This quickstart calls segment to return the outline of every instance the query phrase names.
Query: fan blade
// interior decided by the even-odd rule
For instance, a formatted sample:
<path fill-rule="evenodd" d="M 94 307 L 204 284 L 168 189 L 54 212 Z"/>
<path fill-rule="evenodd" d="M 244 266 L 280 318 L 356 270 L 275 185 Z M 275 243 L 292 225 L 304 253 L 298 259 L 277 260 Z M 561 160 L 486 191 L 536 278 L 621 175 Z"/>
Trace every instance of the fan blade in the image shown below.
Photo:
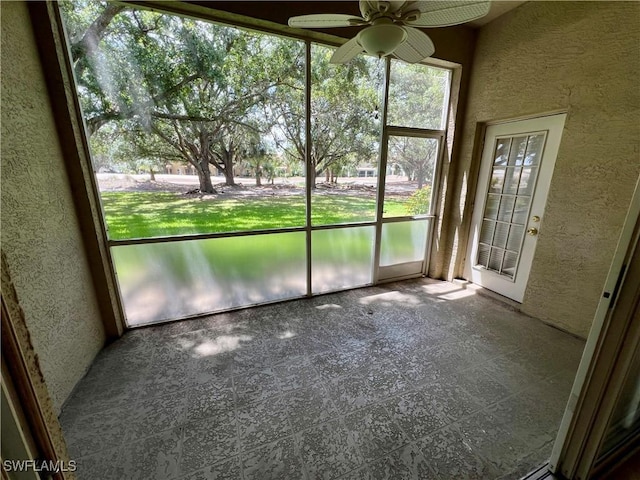
<path fill-rule="evenodd" d="M 404 9 L 405 13 L 417 8 L 421 13 L 420 17 L 415 21 L 406 22 L 407 25 L 423 27 L 442 27 L 460 24 L 480 18 L 486 15 L 490 9 L 490 1 L 466 0 L 462 1 L 426 1 L 408 2 Z"/>
<path fill-rule="evenodd" d="M 353 38 L 347 42 L 337 49 L 332 56 L 329 63 L 336 64 L 341 64 L 349 62 L 353 58 L 364 50 L 357 42 L 356 38 Z"/>
<path fill-rule="evenodd" d="M 416 63 L 421 61 L 430 56 L 435 52 L 435 48 L 430 38 L 423 32 L 415 28 L 405 26 L 404 28 L 407 34 L 406 40 L 397 47 L 393 52 L 395 56 L 404 61 L 410 63 Z"/>
<path fill-rule="evenodd" d="M 323 28 L 346 27 L 366 23 L 362 18 L 350 15 L 340 14 L 313 14 L 293 17 L 289 18 L 288 23 L 289 27 L 308 28 Z"/>

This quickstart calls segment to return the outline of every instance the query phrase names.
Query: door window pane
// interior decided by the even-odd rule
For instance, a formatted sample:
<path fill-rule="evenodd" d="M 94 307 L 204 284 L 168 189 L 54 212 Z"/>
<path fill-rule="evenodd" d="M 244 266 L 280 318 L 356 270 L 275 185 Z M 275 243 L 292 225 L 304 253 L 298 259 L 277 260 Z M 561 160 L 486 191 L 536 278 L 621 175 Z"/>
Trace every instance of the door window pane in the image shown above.
<path fill-rule="evenodd" d="M 533 166 L 538 165 L 542 156 L 546 134 L 542 133 L 529 136 L 526 154 L 524 158 L 524 165 Z"/>
<path fill-rule="evenodd" d="M 499 272 L 501 267 L 503 255 L 504 255 L 504 250 L 495 248 L 492 248 L 489 260 L 488 269 L 497 271 Z"/>
<path fill-rule="evenodd" d="M 505 254 L 503 263 L 501 273 L 502 274 L 511 278 L 514 278 L 516 270 L 518 258 L 518 255 L 512 252 L 507 251 Z"/>
<path fill-rule="evenodd" d="M 500 202 L 500 195 L 488 194 L 485 207 L 485 211 L 484 218 L 494 219 L 497 217 L 498 211 L 498 206 Z"/>
<path fill-rule="evenodd" d="M 530 197 L 517 197 L 513 216 L 512 221 L 515 224 L 522 225 L 526 224 L 528 220 L 530 201 L 531 201 Z"/>
<path fill-rule="evenodd" d="M 536 167 L 524 167 L 522 170 L 522 175 L 520 181 L 519 187 L 517 193 L 520 195 L 532 195 L 534 189 L 538 168 Z"/>
<path fill-rule="evenodd" d="M 165 320 L 182 318 L 187 316 L 300 296 L 306 294 L 305 232 L 300 232 L 274 234 L 119 246 L 111 249 L 128 325 L 133 326 Z"/>
<path fill-rule="evenodd" d="M 519 252 L 520 250 L 523 236 L 524 228 L 523 226 L 512 225 L 509 234 L 507 244 L 507 249 L 515 252 Z"/>
<path fill-rule="evenodd" d="M 495 167 L 493 170 L 490 183 L 489 190 L 490 193 L 498 193 L 496 194 L 502 193 L 505 175 L 505 167 Z"/>
<path fill-rule="evenodd" d="M 478 246 L 478 255 L 477 264 L 481 266 L 487 267 L 489 259 L 490 247 L 486 245 L 480 244 Z"/>
<path fill-rule="evenodd" d="M 382 233 L 380 255 L 380 266 L 387 266 L 410 262 L 423 261 L 425 254 L 428 225 L 428 220 L 421 220 L 417 221 L 385 223 L 382 227 Z"/>
<path fill-rule="evenodd" d="M 492 245 L 497 246 L 503 249 L 506 245 L 508 235 L 509 227 L 509 223 L 496 223 L 495 233 L 493 239 Z"/>
<path fill-rule="evenodd" d="M 506 169 L 505 180 L 504 184 L 503 193 L 513 195 L 518 192 L 518 187 L 520 180 L 521 168 L 515 167 L 510 167 Z"/>
<path fill-rule="evenodd" d="M 513 138 L 513 142 L 511 150 L 509 156 L 509 166 L 513 166 L 522 165 L 524 158 L 527 145 L 527 136 Z"/>
<path fill-rule="evenodd" d="M 480 242 L 490 245 L 492 241 L 496 223 L 492 221 L 484 220 L 482 224 L 480 235 Z"/>
<path fill-rule="evenodd" d="M 478 254 L 475 265 L 483 266 L 511 278 L 515 278 L 515 270 L 523 241 L 524 230 L 529 218 L 531 199 L 535 185 L 539 161 L 544 145 L 545 133 L 535 133 L 537 134 L 498 138 L 496 142 L 489 186 L 485 202 L 483 221 L 479 237 Z M 504 255 L 505 266 L 501 265 Z"/>
<path fill-rule="evenodd" d="M 496 141 L 496 148 L 494 154 L 494 165 L 502 166 L 506 166 L 508 162 L 509 154 L 511 143 L 511 138 L 501 138 Z"/>
<path fill-rule="evenodd" d="M 499 211 L 498 220 L 506 222 L 510 222 L 511 220 L 515 202 L 515 197 L 511 196 L 503 196 L 500 203 L 500 207 Z"/>
<path fill-rule="evenodd" d="M 317 293 L 370 284 L 372 280 L 373 251 L 375 238 L 375 228 L 370 226 L 313 231 L 312 236 L 312 292 Z"/>
<path fill-rule="evenodd" d="M 432 207 L 433 185 L 438 149 L 438 140 L 433 138 L 390 136 L 388 140 L 387 171 L 385 182 L 385 190 L 383 212 L 384 217 L 394 217 L 427 214 L 431 213 Z"/>

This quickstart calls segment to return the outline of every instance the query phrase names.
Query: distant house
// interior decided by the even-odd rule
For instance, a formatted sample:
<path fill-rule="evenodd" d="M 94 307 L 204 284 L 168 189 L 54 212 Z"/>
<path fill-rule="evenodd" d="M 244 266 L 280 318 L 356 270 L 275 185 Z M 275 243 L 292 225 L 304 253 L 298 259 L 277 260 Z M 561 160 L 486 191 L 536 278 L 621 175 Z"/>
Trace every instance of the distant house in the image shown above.
<path fill-rule="evenodd" d="M 357 177 L 373 177 L 377 176 L 377 167 L 372 166 L 367 164 L 368 165 L 362 165 L 357 167 L 356 169 L 356 173 Z"/>
<path fill-rule="evenodd" d="M 164 165 L 164 173 L 170 175 L 198 175 L 195 169 L 192 165 L 180 162 L 170 162 Z M 234 176 L 243 176 L 248 177 L 253 175 L 253 173 L 249 167 L 244 165 L 234 166 Z M 212 176 L 224 176 L 216 168 L 209 164 L 209 171 Z"/>
<path fill-rule="evenodd" d="M 197 175 L 195 168 L 191 165 L 180 162 L 170 162 L 165 165 L 164 173 L 171 175 Z M 211 175 L 218 175 L 217 171 L 214 167 L 210 166 L 209 168 Z"/>

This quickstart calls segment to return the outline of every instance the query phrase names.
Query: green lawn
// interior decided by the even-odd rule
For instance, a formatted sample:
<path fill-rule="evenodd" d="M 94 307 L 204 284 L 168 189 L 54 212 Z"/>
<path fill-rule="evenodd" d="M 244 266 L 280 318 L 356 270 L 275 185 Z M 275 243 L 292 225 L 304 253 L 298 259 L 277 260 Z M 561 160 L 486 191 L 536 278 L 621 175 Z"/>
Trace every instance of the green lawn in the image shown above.
<path fill-rule="evenodd" d="M 240 231 L 305 226 L 305 201 L 303 195 L 260 197 L 202 198 L 166 192 L 104 192 L 102 197 L 110 239 L 121 239 L 219 232 Z M 344 194 L 346 195 L 313 195 L 312 200 L 312 224 L 319 225 L 364 221 L 373 221 L 375 217 L 375 198 Z M 386 200 L 385 211 L 387 215 L 406 215 L 407 211 L 402 200 Z"/>

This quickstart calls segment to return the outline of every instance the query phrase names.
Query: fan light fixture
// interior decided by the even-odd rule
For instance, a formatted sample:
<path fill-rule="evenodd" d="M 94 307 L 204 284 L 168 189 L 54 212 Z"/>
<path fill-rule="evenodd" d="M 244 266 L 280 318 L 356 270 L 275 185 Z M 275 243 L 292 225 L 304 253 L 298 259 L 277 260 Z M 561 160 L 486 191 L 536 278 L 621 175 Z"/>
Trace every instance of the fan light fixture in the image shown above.
<path fill-rule="evenodd" d="M 490 0 L 359 0 L 361 17 L 345 14 L 315 14 L 291 17 L 288 22 L 289 26 L 297 28 L 327 28 L 363 26 L 369 25 L 335 51 L 330 60 L 334 64 L 345 64 L 364 51 L 379 57 L 390 55 L 409 63 L 417 63 L 434 54 L 435 48 L 430 38 L 417 28 L 430 28 L 457 25 L 480 18 L 487 14 L 490 8 Z"/>
<path fill-rule="evenodd" d="M 393 52 L 400 44 L 406 40 L 407 34 L 405 30 L 401 27 L 393 24 L 379 24 L 365 28 L 357 34 L 357 42 L 368 54 L 376 55 L 380 58 Z"/>

